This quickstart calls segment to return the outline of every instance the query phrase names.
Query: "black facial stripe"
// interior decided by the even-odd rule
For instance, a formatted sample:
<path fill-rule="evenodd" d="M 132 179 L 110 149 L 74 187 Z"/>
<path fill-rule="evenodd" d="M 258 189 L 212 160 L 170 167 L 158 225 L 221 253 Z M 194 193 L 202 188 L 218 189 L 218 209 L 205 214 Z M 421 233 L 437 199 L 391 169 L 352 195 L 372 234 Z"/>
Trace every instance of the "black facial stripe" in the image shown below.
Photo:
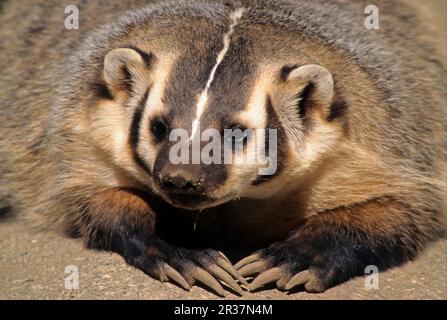
<path fill-rule="evenodd" d="M 148 166 L 141 157 L 138 153 L 138 147 L 140 131 L 141 122 L 144 111 L 145 105 L 149 94 L 150 88 L 148 88 L 143 96 L 139 102 L 134 114 L 133 117 L 130 129 L 130 144 L 134 161 L 150 175 L 151 171 Z"/>
<path fill-rule="evenodd" d="M 226 53 L 225 57 L 220 64 L 217 70 L 211 87 L 209 99 L 209 105 L 203 118 L 206 122 L 207 120 L 211 121 L 216 120 L 221 123 L 231 123 L 233 119 L 228 117 L 234 115 L 239 111 L 243 111 L 248 102 L 249 96 L 246 94 L 234 94 L 234 92 L 246 93 L 250 91 L 250 85 L 253 81 L 255 67 L 251 61 L 246 59 L 240 58 L 250 56 L 250 39 L 236 33 L 231 36 L 231 44 Z"/>
<path fill-rule="evenodd" d="M 267 129 L 277 129 L 277 169 L 275 173 L 271 175 L 259 175 L 252 183 L 253 186 L 257 186 L 272 179 L 277 176 L 282 172 L 283 168 L 283 162 L 286 156 L 286 149 L 287 141 L 284 128 L 281 123 L 274 109 L 270 96 L 268 96 L 266 105 L 267 111 L 267 116 L 268 122 Z M 269 134 L 266 130 L 266 144 L 265 148 L 266 154 L 269 154 Z"/>

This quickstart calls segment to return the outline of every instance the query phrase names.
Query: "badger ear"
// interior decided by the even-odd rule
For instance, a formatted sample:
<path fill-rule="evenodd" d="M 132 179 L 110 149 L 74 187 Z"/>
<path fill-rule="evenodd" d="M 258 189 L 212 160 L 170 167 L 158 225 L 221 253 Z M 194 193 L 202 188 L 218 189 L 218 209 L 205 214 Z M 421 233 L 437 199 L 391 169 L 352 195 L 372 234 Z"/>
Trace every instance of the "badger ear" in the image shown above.
<path fill-rule="evenodd" d="M 298 108 L 298 112 L 301 118 L 313 115 L 319 115 L 325 118 L 329 117 L 331 105 L 334 97 L 334 83 L 331 73 L 325 68 L 321 66 L 312 64 L 308 64 L 300 67 L 283 67 L 281 74 L 281 80 L 283 81 L 284 87 L 282 91 L 289 94 L 290 98 L 294 100 L 294 106 Z"/>
<path fill-rule="evenodd" d="M 152 56 L 138 49 L 128 48 L 120 48 L 111 50 L 107 53 L 104 59 L 104 68 L 103 73 L 105 81 L 109 89 L 113 92 L 124 90 L 132 90 L 133 85 L 139 80 L 144 79 L 148 75 L 151 59 Z"/>

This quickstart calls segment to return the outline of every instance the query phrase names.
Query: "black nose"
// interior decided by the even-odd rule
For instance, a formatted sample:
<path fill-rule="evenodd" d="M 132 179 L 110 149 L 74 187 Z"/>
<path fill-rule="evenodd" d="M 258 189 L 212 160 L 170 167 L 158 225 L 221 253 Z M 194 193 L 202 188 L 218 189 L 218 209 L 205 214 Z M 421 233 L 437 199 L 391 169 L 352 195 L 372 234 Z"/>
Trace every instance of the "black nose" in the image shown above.
<path fill-rule="evenodd" d="M 174 171 L 164 175 L 160 177 L 161 184 L 167 191 L 175 193 L 193 193 L 191 194 L 201 193 L 204 191 L 203 184 L 203 180 L 186 171 Z"/>

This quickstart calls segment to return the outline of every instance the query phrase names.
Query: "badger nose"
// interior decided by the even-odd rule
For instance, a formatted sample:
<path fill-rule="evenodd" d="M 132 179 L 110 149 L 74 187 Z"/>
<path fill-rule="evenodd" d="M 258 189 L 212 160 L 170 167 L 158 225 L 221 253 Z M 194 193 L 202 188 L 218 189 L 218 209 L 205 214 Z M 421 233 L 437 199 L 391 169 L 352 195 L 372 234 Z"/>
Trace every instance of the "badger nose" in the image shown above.
<path fill-rule="evenodd" d="M 174 193 L 201 193 L 204 191 L 203 186 L 203 179 L 196 175 L 192 172 L 184 169 L 173 169 L 168 172 L 160 176 L 160 180 L 163 187 L 168 191 Z"/>

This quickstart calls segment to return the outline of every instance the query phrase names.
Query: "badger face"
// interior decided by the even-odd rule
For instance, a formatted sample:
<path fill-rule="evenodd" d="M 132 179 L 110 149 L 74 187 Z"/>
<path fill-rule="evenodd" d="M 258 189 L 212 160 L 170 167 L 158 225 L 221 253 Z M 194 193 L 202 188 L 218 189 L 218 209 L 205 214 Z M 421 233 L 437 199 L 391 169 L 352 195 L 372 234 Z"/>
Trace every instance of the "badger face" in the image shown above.
<path fill-rule="evenodd" d="M 262 23 L 268 17 L 261 12 L 213 7 L 211 17 L 201 11 L 187 10 L 177 17 L 170 15 L 165 18 L 159 14 L 149 23 L 127 33 L 132 44 L 111 49 L 105 56 L 103 76 L 111 95 L 94 117 L 93 127 L 106 129 L 114 147 L 106 147 L 116 165 L 130 174 L 174 206 L 193 210 L 207 208 L 240 198 L 267 198 L 287 190 L 314 163 L 332 148 L 341 135 L 340 126 L 331 122 L 331 107 L 334 103 L 334 88 L 331 73 L 325 68 L 313 63 L 296 49 L 296 41 L 292 34 L 285 34 L 272 23 Z"/>

